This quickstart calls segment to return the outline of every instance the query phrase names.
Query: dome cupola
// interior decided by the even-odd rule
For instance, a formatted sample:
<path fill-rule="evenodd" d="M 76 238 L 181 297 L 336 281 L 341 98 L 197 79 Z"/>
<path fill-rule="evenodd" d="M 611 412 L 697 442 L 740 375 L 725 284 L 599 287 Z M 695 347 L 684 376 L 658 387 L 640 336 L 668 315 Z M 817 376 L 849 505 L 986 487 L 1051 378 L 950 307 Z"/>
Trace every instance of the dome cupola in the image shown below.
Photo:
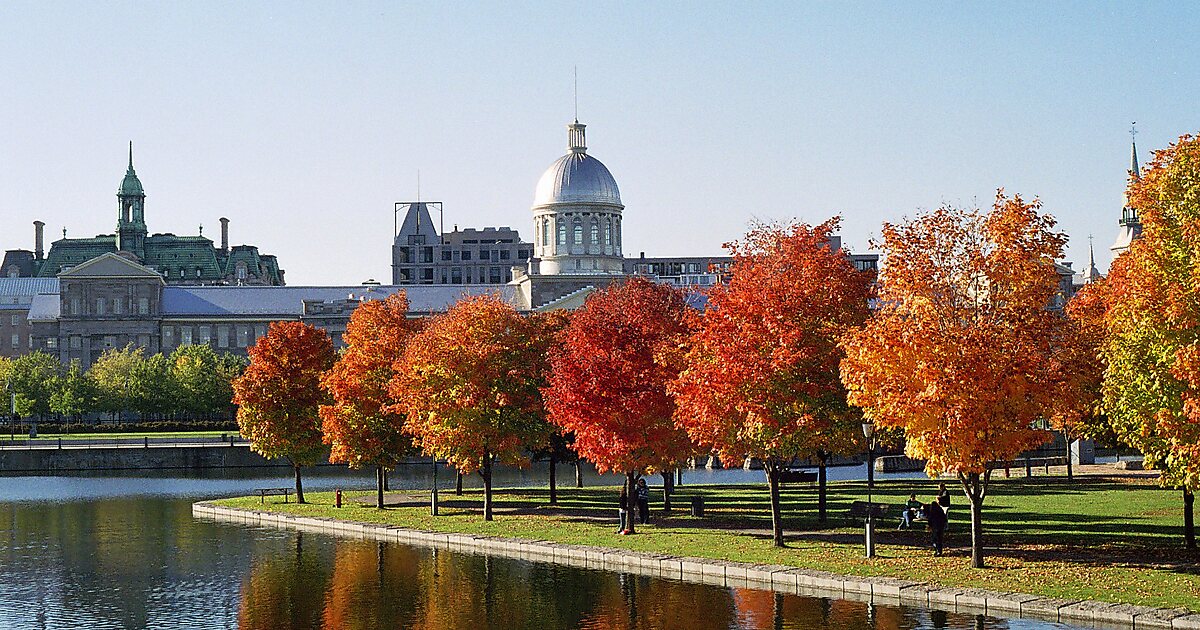
<path fill-rule="evenodd" d="M 559 158 L 543 173 L 536 186 L 534 204 L 535 257 L 539 260 L 540 273 L 544 275 L 576 274 L 581 275 L 611 275 L 623 273 L 623 257 L 621 247 L 621 226 L 623 206 L 616 181 L 605 165 L 587 153 L 585 126 L 576 120 L 568 128 L 568 153 Z"/>
<path fill-rule="evenodd" d="M 616 181 L 605 165 L 597 159 L 587 154 L 585 131 L 586 126 L 577 121 L 568 126 L 569 136 L 568 153 L 555 161 L 542 175 L 535 190 L 534 206 L 557 203 L 593 203 L 621 205 L 619 190 Z"/>

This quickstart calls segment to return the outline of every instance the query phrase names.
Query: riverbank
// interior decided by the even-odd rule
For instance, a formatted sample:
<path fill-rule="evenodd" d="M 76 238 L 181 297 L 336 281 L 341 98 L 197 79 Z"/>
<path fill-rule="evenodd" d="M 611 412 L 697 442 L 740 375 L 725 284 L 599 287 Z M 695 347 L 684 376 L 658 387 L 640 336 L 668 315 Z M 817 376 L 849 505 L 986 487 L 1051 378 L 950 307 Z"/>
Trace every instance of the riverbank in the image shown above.
<path fill-rule="evenodd" d="M 560 489 L 559 505 L 549 507 L 546 489 L 505 490 L 496 494 L 497 518 L 485 523 L 478 514 L 479 493 L 469 491 L 461 498 L 443 490 L 441 516 L 429 516 L 428 494 L 397 493 L 389 495 L 390 508 L 379 510 L 358 501 L 373 501 L 373 493 L 355 492 L 340 509 L 333 507 L 332 493 L 310 493 L 308 505 L 269 503 L 260 506 L 258 497 L 215 501 L 210 505 L 241 510 L 254 519 L 281 517 L 312 519 L 315 526 L 329 528 L 334 521 L 381 527 L 381 535 L 397 529 L 575 545 L 608 550 L 754 565 L 780 565 L 796 569 L 824 571 L 849 578 L 884 578 L 904 580 L 932 589 L 979 589 L 1057 599 L 1066 602 L 1099 601 L 1128 606 L 1189 607 L 1195 613 L 1200 599 L 1200 577 L 1194 572 L 1198 555 L 1181 549 L 1180 500 L 1175 492 L 1162 490 L 1140 478 L 1086 477 L 1070 482 L 1062 478 L 996 480 L 984 512 L 990 569 L 969 569 L 969 529 L 961 504 L 953 509 L 948 556 L 931 558 L 922 531 L 894 531 L 894 519 L 880 524 L 878 558 L 863 559 L 861 529 L 850 526 L 845 517 L 850 501 L 866 499 L 865 483 L 830 483 L 829 522 L 817 523 L 815 488 L 805 487 L 784 491 L 785 513 L 797 515 L 787 520 L 788 548 L 776 549 L 770 545 L 765 497 L 762 486 L 685 486 L 677 489 L 676 510 L 632 536 L 614 536 L 613 488 Z M 928 482 L 896 481 L 877 484 L 874 500 L 898 506 L 911 490 L 927 500 L 936 487 Z M 706 517 L 694 518 L 678 508 L 694 496 L 705 497 Z"/>

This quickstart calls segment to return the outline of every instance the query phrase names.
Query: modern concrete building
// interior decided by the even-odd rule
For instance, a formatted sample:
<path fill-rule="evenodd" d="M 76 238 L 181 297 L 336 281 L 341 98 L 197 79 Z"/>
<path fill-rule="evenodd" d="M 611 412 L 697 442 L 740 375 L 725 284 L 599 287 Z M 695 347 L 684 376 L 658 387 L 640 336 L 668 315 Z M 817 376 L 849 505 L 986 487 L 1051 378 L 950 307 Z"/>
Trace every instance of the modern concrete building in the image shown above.
<path fill-rule="evenodd" d="M 127 171 L 117 191 L 118 219 L 115 233 L 88 238 L 67 238 L 65 228 L 63 238 L 52 243 L 48 254 L 44 250 L 44 222 L 34 221 L 34 250 L 17 249 L 7 251 L 0 265 L 0 275 L 7 277 L 32 277 L 51 278 L 106 253 L 127 252 L 135 261 L 158 273 L 168 285 L 284 285 L 284 275 L 275 256 L 263 254 L 253 245 L 229 245 L 229 219 L 221 217 L 221 242 L 219 247 L 202 234 L 195 236 L 180 236 L 170 233 L 149 234 L 145 218 L 145 191 L 134 170 L 131 144 Z"/>

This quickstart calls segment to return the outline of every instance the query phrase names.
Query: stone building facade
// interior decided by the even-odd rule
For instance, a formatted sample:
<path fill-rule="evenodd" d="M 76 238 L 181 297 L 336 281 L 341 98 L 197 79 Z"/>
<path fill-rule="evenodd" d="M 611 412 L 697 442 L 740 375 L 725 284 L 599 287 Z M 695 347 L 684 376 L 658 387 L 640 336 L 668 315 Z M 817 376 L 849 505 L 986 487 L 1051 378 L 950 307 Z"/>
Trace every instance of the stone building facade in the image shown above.
<path fill-rule="evenodd" d="M 56 278 L 15 278 L 0 277 L 0 357 L 15 357 L 30 351 L 33 347 L 33 332 L 28 320 L 29 309 L 35 297 L 43 293 L 57 293 L 59 284 Z"/>

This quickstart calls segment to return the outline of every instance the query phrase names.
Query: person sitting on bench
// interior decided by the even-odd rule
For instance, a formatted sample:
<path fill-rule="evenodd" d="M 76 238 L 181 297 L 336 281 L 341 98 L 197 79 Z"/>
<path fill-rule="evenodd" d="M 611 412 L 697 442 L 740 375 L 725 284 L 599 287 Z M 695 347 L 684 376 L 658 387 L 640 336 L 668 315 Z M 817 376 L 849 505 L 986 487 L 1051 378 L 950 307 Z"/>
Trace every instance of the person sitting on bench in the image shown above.
<path fill-rule="evenodd" d="M 914 492 L 910 497 L 901 513 L 901 522 L 897 529 L 907 528 L 911 529 L 915 520 L 925 518 L 924 513 L 923 504 L 917 500 Z"/>

